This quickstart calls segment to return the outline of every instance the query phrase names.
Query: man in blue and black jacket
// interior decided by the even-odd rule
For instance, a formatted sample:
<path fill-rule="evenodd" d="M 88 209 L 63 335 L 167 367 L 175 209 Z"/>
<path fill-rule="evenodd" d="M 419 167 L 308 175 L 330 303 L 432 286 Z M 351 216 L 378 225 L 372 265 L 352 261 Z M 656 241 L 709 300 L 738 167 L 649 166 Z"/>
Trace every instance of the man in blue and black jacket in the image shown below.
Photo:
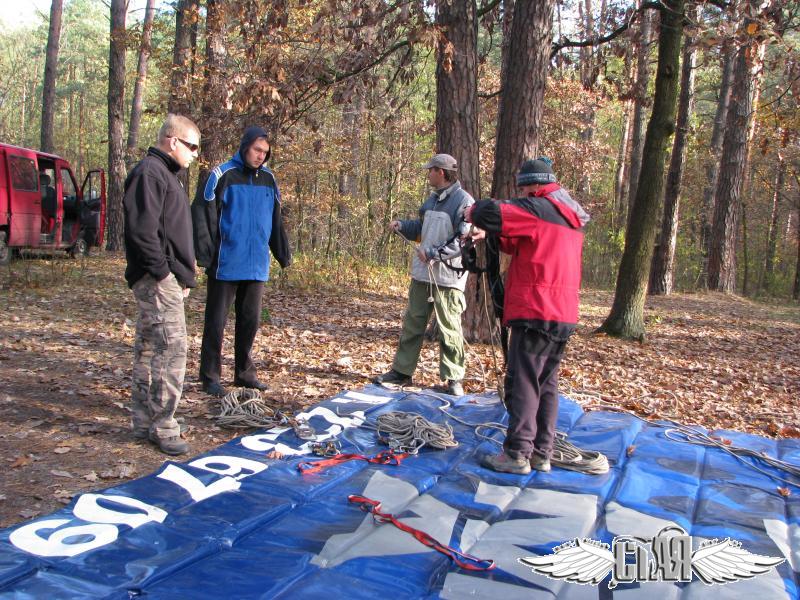
<path fill-rule="evenodd" d="M 204 391 L 215 396 L 224 396 L 226 391 L 221 384 L 221 355 L 225 323 L 231 304 L 235 301 L 235 362 L 234 385 L 264 390 L 267 386 L 259 381 L 251 353 L 254 340 L 259 327 L 264 284 L 269 278 L 270 250 L 283 269 L 291 262 L 290 249 L 281 214 L 280 194 L 274 174 L 265 165 L 271 152 L 267 131 L 260 127 L 248 127 L 244 132 L 238 152 L 228 161 L 212 170 L 205 182 L 200 184 L 192 207 L 195 247 L 198 265 L 205 267 L 208 278 L 205 320 L 200 361 L 200 379 Z"/>

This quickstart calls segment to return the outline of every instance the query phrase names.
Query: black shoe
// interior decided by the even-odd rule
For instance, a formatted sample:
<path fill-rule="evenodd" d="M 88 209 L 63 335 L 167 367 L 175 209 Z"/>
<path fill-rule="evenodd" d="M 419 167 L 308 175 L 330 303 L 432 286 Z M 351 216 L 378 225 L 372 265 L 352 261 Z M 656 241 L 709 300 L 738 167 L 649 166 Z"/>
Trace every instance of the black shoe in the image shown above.
<path fill-rule="evenodd" d="M 411 384 L 412 380 L 411 376 L 403 374 L 393 369 L 388 372 L 378 376 L 372 380 L 377 384 L 391 384 L 403 386 Z"/>
<path fill-rule="evenodd" d="M 251 382 L 247 382 L 239 380 L 234 380 L 234 387 L 241 387 L 259 390 L 260 391 L 265 391 L 269 389 L 268 385 L 258 380 L 254 380 Z"/>
<path fill-rule="evenodd" d="M 223 397 L 227 395 L 227 390 L 218 382 L 210 382 L 206 383 L 203 383 L 202 388 L 204 392 L 211 396 L 218 397 Z"/>

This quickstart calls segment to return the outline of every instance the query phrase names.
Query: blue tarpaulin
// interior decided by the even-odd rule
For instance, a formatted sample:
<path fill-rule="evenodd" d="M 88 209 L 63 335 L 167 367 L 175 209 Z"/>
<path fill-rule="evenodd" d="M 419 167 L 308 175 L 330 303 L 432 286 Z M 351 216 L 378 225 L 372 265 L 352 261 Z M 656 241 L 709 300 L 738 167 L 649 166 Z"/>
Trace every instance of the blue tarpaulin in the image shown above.
<path fill-rule="evenodd" d="M 317 460 L 292 428 L 277 428 L 238 438 L 184 463 L 167 461 L 151 475 L 98 492 L 82 494 L 61 511 L 0 532 L 0 596 L 15 598 L 340 598 L 560 598 L 725 598 L 798 598 L 800 489 L 788 487 L 747 465 L 757 459 L 738 459 L 721 450 L 669 440 L 665 427 L 616 412 L 584 412 L 577 403 L 562 397 L 558 427 L 579 448 L 602 451 L 612 466 L 606 475 L 589 475 L 561 469 L 523 476 L 496 473 L 479 466 L 482 455 L 498 452 L 498 445 L 477 435 L 474 428 L 448 418 L 439 408 L 443 403 L 429 393 L 394 392 L 373 385 L 362 390 L 344 392 L 302 413 L 321 440 L 337 438 L 343 452 L 371 456 L 385 450 L 373 430 L 358 426 L 388 411 L 418 412 L 433 422 L 452 425 L 459 447 L 444 450 L 425 449 L 394 467 L 353 460 L 312 475 L 298 472 L 298 462 Z M 712 587 L 701 582 L 639 581 L 609 589 L 607 583 L 583 585 L 546 577 L 519 562 L 519 558 L 549 554 L 566 541 L 584 537 L 611 544 L 617 536 L 652 537 L 669 525 L 682 527 L 696 547 L 702 540 L 732 538 L 750 553 L 786 559 L 780 566 L 750 579 Z M 354 494 L 382 501 L 382 510 L 460 551 L 497 562 L 492 571 L 469 571 L 390 524 L 379 524 L 347 499 Z M 505 422 L 505 410 L 495 395 L 476 395 L 453 400 L 449 412 L 468 423 Z M 794 440 L 774 440 L 728 431 L 716 433 L 739 445 L 800 465 L 800 444 Z M 273 449 L 285 454 L 281 460 L 266 457 Z M 786 473 L 761 465 L 765 472 L 785 477 Z"/>

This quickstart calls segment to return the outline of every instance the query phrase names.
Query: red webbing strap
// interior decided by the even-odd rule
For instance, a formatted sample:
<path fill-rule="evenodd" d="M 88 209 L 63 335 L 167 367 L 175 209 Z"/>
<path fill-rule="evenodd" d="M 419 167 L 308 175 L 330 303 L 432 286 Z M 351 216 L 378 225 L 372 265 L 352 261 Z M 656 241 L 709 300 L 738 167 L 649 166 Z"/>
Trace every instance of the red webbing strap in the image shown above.
<path fill-rule="evenodd" d="M 449 557 L 460 568 L 473 571 L 485 571 L 494 569 L 496 565 L 494 561 L 489 559 L 480 559 L 471 555 L 463 553 L 438 541 L 425 532 L 418 530 L 403 523 L 395 518 L 392 514 L 380 512 L 380 502 L 360 495 L 349 495 L 348 501 L 359 505 L 361 510 L 371 513 L 377 523 L 390 523 L 399 529 L 410 534 L 421 543 Z"/>
<path fill-rule="evenodd" d="M 396 453 L 392 450 L 386 450 L 372 457 L 368 457 L 360 454 L 338 454 L 326 459 L 315 461 L 309 461 L 298 463 L 297 468 L 302 474 L 312 474 L 317 473 L 329 467 L 335 466 L 353 460 L 364 460 L 369 463 L 385 465 L 391 464 L 396 466 L 400 464 L 402 460 L 410 455 L 407 453 Z"/>

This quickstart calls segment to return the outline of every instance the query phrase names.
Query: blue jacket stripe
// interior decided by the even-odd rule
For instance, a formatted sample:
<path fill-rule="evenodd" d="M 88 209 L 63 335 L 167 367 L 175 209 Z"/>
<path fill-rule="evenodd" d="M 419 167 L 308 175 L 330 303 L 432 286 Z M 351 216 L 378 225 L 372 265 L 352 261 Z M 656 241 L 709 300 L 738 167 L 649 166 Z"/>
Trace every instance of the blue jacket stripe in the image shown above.
<path fill-rule="evenodd" d="M 204 189 L 204 199 L 207 201 L 211 201 L 215 199 L 216 191 L 216 187 L 223 175 L 228 171 L 236 167 L 232 160 L 214 168 L 209 176 Z"/>

